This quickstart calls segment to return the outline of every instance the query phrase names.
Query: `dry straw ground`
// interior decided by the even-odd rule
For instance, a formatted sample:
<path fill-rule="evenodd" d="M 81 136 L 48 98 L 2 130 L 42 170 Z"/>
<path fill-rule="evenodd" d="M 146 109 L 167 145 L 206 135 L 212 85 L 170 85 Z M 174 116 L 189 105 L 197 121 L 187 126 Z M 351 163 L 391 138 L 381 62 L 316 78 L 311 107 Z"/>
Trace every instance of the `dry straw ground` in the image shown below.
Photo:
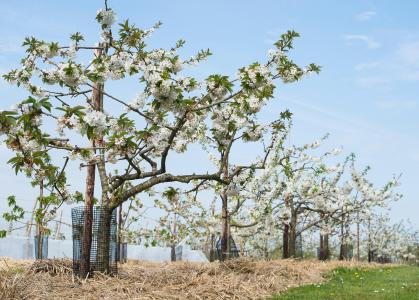
<path fill-rule="evenodd" d="M 141 261 L 131 261 L 121 266 L 117 276 L 112 277 L 97 273 L 94 279 L 80 280 L 72 275 L 71 260 L 45 260 L 41 262 L 12 260 L 5 258 L 0 258 L 0 299 L 260 299 L 285 290 L 290 287 L 308 283 L 317 283 L 323 280 L 323 274 L 339 266 L 355 267 L 360 265 L 354 262 L 320 262 L 312 260 L 298 261 L 294 260 L 253 261 L 246 259 L 238 259 L 229 261 L 225 263 L 190 263 L 186 262 L 166 263 L 153 263 Z M 362 267 L 368 266 L 363 263 Z"/>

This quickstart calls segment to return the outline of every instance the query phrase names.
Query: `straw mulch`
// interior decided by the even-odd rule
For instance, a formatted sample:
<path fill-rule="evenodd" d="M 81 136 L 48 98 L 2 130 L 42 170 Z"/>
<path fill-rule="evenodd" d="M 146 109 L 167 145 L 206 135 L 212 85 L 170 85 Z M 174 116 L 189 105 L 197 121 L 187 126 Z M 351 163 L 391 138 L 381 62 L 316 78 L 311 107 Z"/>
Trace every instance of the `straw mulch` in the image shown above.
<path fill-rule="evenodd" d="M 186 262 L 166 263 L 154 263 L 139 261 L 131 261 L 119 267 L 119 275 L 113 277 L 97 273 L 93 279 L 81 280 L 73 276 L 71 269 L 71 260 L 45 260 L 41 262 L 21 261 L 0 258 L 0 299 L 260 299 L 286 290 L 287 288 L 303 284 L 321 282 L 325 273 L 339 266 L 356 267 L 364 267 L 368 265 L 351 262 L 320 262 L 312 260 L 291 260 L 253 261 L 246 259 L 237 259 L 222 263 L 190 263 Z"/>

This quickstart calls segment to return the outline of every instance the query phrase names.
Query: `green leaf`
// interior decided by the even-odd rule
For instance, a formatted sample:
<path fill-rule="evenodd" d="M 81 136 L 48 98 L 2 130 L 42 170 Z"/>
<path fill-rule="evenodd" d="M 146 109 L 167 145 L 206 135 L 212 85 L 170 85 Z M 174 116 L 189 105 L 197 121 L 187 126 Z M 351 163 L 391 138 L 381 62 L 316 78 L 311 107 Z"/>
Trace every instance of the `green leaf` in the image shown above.
<path fill-rule="evenodd" d="M 8 202 L 8 206 L 10 207 L 15 205 L 16 203 L 16 201 L 15 196 L 10 196 L 7 198 Z"/>
<path fill-rule="evenodd" d="M 290 120 L 293 114 L 288 110 L 286 110 L 280 113 L 281 120 L 282 119 Z"/>
<path fill-rule="evenodd" d="M 80 41 L 84 40 L 84 39 L 83 35 L 79 32 L 77 32 L 73 34 L 70 37 L 70 39 L 75 41 L 76 43 L 76 44 Z"/>

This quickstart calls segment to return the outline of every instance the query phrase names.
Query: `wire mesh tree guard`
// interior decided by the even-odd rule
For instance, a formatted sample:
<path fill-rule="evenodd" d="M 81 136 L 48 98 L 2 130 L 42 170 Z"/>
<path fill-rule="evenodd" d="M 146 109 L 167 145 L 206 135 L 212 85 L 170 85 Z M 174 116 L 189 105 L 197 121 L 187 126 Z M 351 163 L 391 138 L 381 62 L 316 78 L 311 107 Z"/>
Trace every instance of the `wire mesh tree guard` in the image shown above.
<path fill-rule="evenodd" d="M 34 245 L 35 259 L 44 259 L 48 258 L 48 236 L 46 235 L 42 235 L 41 234 L 40 239 L 37 234 L 35 237 L 34 235 Z M 40 244 L 38 244 L 38 239 L 40 240 Z"/>
<path fill-rule="evenodd" d="M 354 249 L 354 245 L 352 244 L 344 243 L 346 244 L 341 244 L 340 255 L 340 259 L 345 260 L 351 260 L 353 257 Z"/>
<path fill-rule="evenodd" d="M 298 258 L 303 258 L 304 255 L 303 250 L 303 241 L 301 233 L 300 235 L 298 235 L 295 241 L 295 257 Z"/>
<path fill-rule="evenodd" d="M 182 260 L 183 252 L 183 245 L 179 245 L 175 247 L 175 253 L 176 261 L 180 261 Z"/>
<path fill-rule="evenodd" d="M 390 263 L 392 263 L 392 257 L 388 254 L 379 254 L 378 250 L 376 249 L 372 250 L 371 249 L 368 253 L 368 261 L 371 262 L 375 262 L 383 264 Z"/>
<path fill-rule="evenodd" d="M 95 271 L 104 272 L 111 274 L 116 274 L 117 272 L 118 251 L 117 234 L 116 212 L 114 209 L 109 217 L 109 211 L 107 211 L 101 207 L 95 206 L 93 209 L 92 232 L 92 238 L 90 254 L 90 274 L 93 274 Z M 82 257 L 84 224 L 85 220 L 85 206 L 72 208 L 71 212 L 72 220 L 73 256 L 73 273 L 80 276 L 80 265 Z M 106 226 L 107 219 L 110 218 L 110 226 Z M 105 228 L 108 227 L 109 231 L 107 233 Z M 107 256 L 105 252 L 109 252 Z"/>
<path fill-rule="evenodd" d="M 127 261 L 127 243 L 123 242 L 122 243 L 118 243 L 117 260 L 120 263 L 126 263 Z"/>
<path fill-rule="evenodd" d="M 230 234 L 229 241 L 229 247 L 227 247 L 230 251 L 226 255 L 228 258 L 239 257 L 239 249 L 238 249 L 234 240 Z M 221 259 L 221 237 L 219 237 L 216 243 L 216 259 Z"/>

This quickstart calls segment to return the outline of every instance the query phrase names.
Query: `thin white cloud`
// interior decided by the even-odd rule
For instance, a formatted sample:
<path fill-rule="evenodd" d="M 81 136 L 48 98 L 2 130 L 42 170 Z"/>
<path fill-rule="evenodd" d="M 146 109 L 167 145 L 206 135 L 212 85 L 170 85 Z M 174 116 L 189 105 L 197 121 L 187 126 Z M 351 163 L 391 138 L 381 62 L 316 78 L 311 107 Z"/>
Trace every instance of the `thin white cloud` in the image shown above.
<path fill-rule="evenodd" d="M 372 18 L 378 14 L 374 11 L 365 11 L 360 13 L 354 16 L 357 21 L 363 22 L 368 21 Z"/>
<path fill-rule="evenodd" d="M 373 164 L 378 164 L 380 160 L 393 154 L 403 152 L 403 156 L 397 156 L 391 163 L 393 170 L 398 171 L 408 168 L 411 160 L 419 161 L 419 155 L 416 150 L 419 146 L 418 141 L 408 134 L 377 123 L 370 119 L 361 118 L 352 114 L 342 114 L 324 107 L 318 105 L 314 106 L 303 101 L 284 99 L 282 101 L 297 105 L 291 107 L 297 124 L 306 126 L 306 130 L 312 137 L 312 133 L 307 128 L 313 128 L 317 131 L 324 129 L 329 130 L 333 128 L 331 132 L 333 140 L 337 145 L 341 144 L 345 145 L 345 149 L 356 152 L 363 160 Z M 381 155 L 381 159 L 377 157 Z M 407 100 L 406 104 L 409 105 Z"/>
<path fill-rule="evenodd" d="M 393 81 L 391 80 L 393 79 L 386 77 L 384 77 L 380 75 L 373 75 L 369 76 L 363 76 L 356 79 L 356 84 L 361 87 L 368 88 L 370 88 L 376 86 L 380 86 L 385 85 Z"/>
<path fill-rule="evenodd" d="M 270 45 L 274 45 L 272 44 L 276 43 L 276 40 L 270 39 L 264 39 L 264 43 Z"/>
<path fill-rule="evenodd" d="M 278 29 L 271 29 L 269 30 L 265 33 L 269 36 L 279 36 L 282 32 Z"/>
<path fill-rule="evenodd" d="M 369 134 L 380 135 L 386 134 L 385 130 L 378 128 L 376 125 L 364 120 L 358 119 L 354 119 L 351 117 L 346 116 L 328 108 L 321 107 L 317 105 L 313 105 L 301 100 L 295 99 L 290 99 L 288 98 L 281 101 L 287 102 L 300 107 L 306 112 L 310 112 L 310 114 L 316 117 L 310 121 L 323 122 L 325 125 L 325 127 L 332 128 L 338 128 L 346 133 L 358 133 L 358 129 L 363 132 L 368 132 Z M 304 115 L 302 119 L 308 117 L 308 115 Z M 322 117 L 318 118 L 320 114 Z"/>
<path fill-rule="evenodd" d="M 396 48 L 396 50 L 388 55 L 383 59 L 375 61 L 360 63 L 353 67 L 360 73 L 356 81 L 359 86 L 364 87 L 370 87 L 379 85 L 381 86 L 388 85 L 388 88 L 394 85 L 390 84 L 397 81 L 419 81 L 419 40 L 417 39 L 413 41 L 400 43 Z"/>
<path fill-rule="evenodd" d="M 368 48 L 371 49 L 375 49 L 380 47 L 381 45 L 372 38 L 365 35 L 345 35 L 344 38 L 347 42 L 356 41 L 360 41 L 365 42 Z"/>
<path fill-rule="evenodd" d="M 415 41 L 413 42 L 409 42 L 401 44 L 397 52 L 397 58 L 401 60 L 403 62 L 411 65 L 418 66 L 419 66 L 419 41 Z"/>
<path fill-rule="evenodd" d="M 381 109 L 391 110 L 394 109 L 414 109 L 418 107 L 419 103 L 419 101 L 409 100 L 381 100 L 383 101 L 379 101 L 375 102 L 376 106 Z"/>
<path fill-rule="evenodd" d="M 407 80 L 414 81 L 418 81 L 419 79 L 419 70 L 407 70 L 405 74 L 404 75 L 404 79 Z"/>
<path fill-rule="evenodd" d="M 267 37 L 265 38 L 263 42 L 266 44 L 272 45 L 276 42 L 277 42 L 281 34 L 282 34 L 286 31 L 285 30 L 278 28 L 274 28 L 266 31 L 266 33 Z"/>
<path fill-rule="evenodd" d="M 359 71 L 368 70 L 374 69 L 380 66 L 380 62 L 377 61 L 375 62 L 360 63 L 354 66 L 355 70 Z"/>
<path fill-rule="evenodd" d="M 19 45 L 22 43 L 14 41 L 4 42 L 5 41 L 1 42 L 0 43 L 0 54 L 7 53 L 14 53 L 21 52 L 23 51 L 21 46 Z"/>
<path fill-rule="evenodd" d="M 419 70 L 413 70 L 406 66 L 402 65 L 390 64 L 392 63 L 387 64 L 383 63 L 382 67 L 378 68 L 376 73 L 369 75 L 360 76 L 356 80 L 357 85 L 361 87 L 370 88 L 376 86 L 380 86 L 388 90 L 393 88 L 393 82 L 400 81 L 419 81 Z"/>

